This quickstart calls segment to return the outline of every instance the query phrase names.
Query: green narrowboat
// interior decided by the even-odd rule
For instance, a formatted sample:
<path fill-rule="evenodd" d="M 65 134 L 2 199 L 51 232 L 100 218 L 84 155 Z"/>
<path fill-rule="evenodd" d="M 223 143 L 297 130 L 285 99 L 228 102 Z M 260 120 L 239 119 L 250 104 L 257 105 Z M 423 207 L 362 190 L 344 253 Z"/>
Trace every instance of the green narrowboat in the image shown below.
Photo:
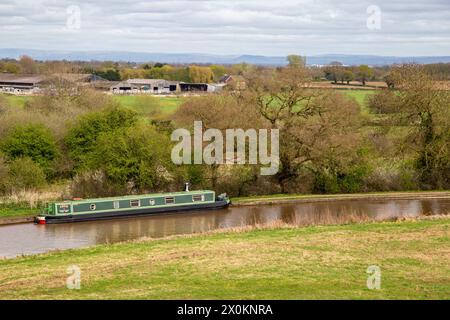
<path fill-rule="evenodd" d="M 49 203 L 42 211 L 40 215 L 35 218 L 35 222 L 39 224 L 46 224 L 89 221 L 138 216 L 145 216 L 155 214 L 182 212 L 192 210 L 202 210 L 226 208 L 231 202 L 225 193 L 216 197 L 214 191 L 205 190 L 195 191 L 189 191 L 187 187 L 185 191 L 181 192 L 138 195 L 92 199 L 75 199 L 71 201 L 66 201 Z"/>

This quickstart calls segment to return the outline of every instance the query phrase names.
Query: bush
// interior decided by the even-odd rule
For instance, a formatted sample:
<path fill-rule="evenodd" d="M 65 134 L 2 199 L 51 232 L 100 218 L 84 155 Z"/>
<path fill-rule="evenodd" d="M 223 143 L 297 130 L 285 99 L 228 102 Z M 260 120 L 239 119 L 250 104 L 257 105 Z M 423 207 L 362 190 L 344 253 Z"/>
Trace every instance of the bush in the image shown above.
<path fill-rule="evenodd" d="M 8 184 L 7 182 L 9 177 L 8 172 L 8 167 L 3 158 L 0 158 L 0 194 L 4 194 L 7 192 Z"/>
<path fill-rule="evenodd" d="M 171 143 L 168 137 L 156 131 L 152 126 L 140 124 L 128 128 L 102 133 L 97 139 L 96 143 L 93 147 L 88 169 L 82 174 L 78 174 L 74 182 L 73 193 L 77 195 L 101 196 L 107 194 L 114 194 L 155 191 L 165 190 L 174 179 L 172 173 L 175 169 L 170 157 Z"/>
<path fill-rule="evenodd" d="M 42 125 L 36 124 L 29 124 L 24 126 L 19 126 L 13 129 L 5 139 L 1 145 L 1 149 L 8 159 L 12 160 L 23 157 L 29 157 L 32 161 L 41 166 L 44 170 L 49 169 L 51 162 L 57 158 L 58 150 L 55 139 L 49 129 L 48 129 Z"/>
<path fill-rule="evenodd" d="M 84 88 L 77 87 L 73 87 L 73 84 L 67 84 L 63 81 L 61 82 L 54 79 L 53 80 L 50 91 L 43 95 L 35 96 L 31 99 L 27 99 L 25 105 L 25 110 L 28 112 L 32 112 L 42 114 L 46 116 L 52 116 L 56 114 L 61 118 L 70 119 L 86 113 L 111 107 L 117 106 L 117 102 L 104 93 Z"/>
<path fill-rule="evenodd" d="M 323 170 L 316 172 L 315 176 L 314 187 L 313 191 L 316 193 L 355 193 L 363 191 L 364 187 L 365 178 L 368 174 L 368 168 L 363 164 L 358 164 L 345 169 L 343 172 L 333 172 L 330 170 Z"/>
<path fill-rule="evenodd" d="M 13 193 L 22 190 L 35 189 L 44 185 L 46 181 L 44 172 L 40 166 L 36 164 L 33 160 L 27 157 L 22 158 L 18 158 L 13 161 L 6 167 L 4 163 L 0 165 L 0 173 L 1 183 L 0 188 L 3 193 Z"/>
<path fill-rule="evenodd" d="M 74 162 L 75 169 L 81 169 L 89 167 L 89 164 L 92 160 L 92 156 L 96 149 L 98 137 L 102 134 L 112 132 L 119 129 L 129 127 L 133 125 L 137 122 L 137 114 L 133 111 L 126 109 L 118 108 L 114 108 L 99 112 L 90 113 L 82 117 L 69 131 L 64 140 L 69 152 L 70 156 Z"/>
<path fill-rule="evenodd" d="M 382 114 L 389 114 L 397 112 L 398 108 L 399 98 L 394 91 L 388 90 L 384 90 L 374 95 L 368 95 L 366 99 L 367 99 L 367 104 L 369 108 L 373 113 Z"/>
<path fill-rule="evenodd" d="M 109 196 L 122 195 L 128 193 L 128 191 L 124 186 L 120 187 L 115 186 L 115 188 L 107 181 L 105 173 L 101 170 L 94 170 L 90 171 L 87 171 L 77 174 L 72 181 L 70 189 L 73 197 L 89 198 L 90 197 L 102 197 Z"/>
<path fill-rule="evenodd" d="M 387 159 L 383 161 L 379 160 L 374 162 L 374 168 L 370 174 L 365 177 L 365 191 L 399 191 L 419 189 L 418 176 L 412 165 L 406 162 L 399 160 L 395 162 L 392 162 Z"/>

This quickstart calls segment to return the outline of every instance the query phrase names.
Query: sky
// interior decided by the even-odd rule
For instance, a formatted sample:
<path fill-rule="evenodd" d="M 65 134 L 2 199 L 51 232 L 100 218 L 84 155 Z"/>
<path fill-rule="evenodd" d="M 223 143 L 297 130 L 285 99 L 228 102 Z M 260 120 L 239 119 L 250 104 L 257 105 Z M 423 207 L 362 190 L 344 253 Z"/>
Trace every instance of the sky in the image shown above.
<path fill-rule="evenodd" d="M 232 55 L 248 54 L 284 56 L 288 54 L 316 55 L 321 54 L 365 54 L 407 56 L 429 56 L 450 55 L 450 0 L 356 0 L 270 0 L 150 0 L 146 1 L 132 0 L 95 0 L 87 1 L 65 0 L 0 0 L 0 47 L 54 50 L 87 51 L 120 51 L 174 53 L 202 53 Z"/>

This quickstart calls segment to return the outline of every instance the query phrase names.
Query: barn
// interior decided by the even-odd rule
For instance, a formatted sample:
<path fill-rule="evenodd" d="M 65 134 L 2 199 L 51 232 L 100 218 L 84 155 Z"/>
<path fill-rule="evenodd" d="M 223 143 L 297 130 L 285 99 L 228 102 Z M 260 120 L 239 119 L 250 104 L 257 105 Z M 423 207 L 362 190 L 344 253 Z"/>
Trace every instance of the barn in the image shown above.
<path fill-rule="evenodd" d="M 18 94 L 36 93 L 40 90 L 42 85 L 46 79 L 44 75 L 28 75 L 24 74 L 20 75 L 7 73 L 0 73 L 0 91 L 2 92 Z"/>

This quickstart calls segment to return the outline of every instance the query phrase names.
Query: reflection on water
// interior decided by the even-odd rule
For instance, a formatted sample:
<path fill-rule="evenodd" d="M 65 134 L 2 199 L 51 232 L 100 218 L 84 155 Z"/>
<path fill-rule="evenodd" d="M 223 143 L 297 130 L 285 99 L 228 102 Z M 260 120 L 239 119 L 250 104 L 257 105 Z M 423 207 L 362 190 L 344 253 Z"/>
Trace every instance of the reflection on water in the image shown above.
<path fill-rule="evenodd" d="M 215 229 L 260 224 L 265 224 L 278 220 L 291 224 L 301 225 L 314 224 L 339 223 L 355 220 L 374 219 L 381 220 L 398 217 L 414 217 L 426 215 L 448 214 L 450 210 L 450 199 L 424 199 L 422 200 L 346 200 L 276 205 L 233 207 L 221 210 L 196 212 L 140 218 L 42 226 L 31 224 L 0 226 L 0 257 L 12 257 L 23 254 L 32 254 L 45 252 L 56 249 L 63 249 L 83 247 L 98 244 L 118 242 L 146 237 L 159 238 L 172 235 L 199 233 Z"/>

